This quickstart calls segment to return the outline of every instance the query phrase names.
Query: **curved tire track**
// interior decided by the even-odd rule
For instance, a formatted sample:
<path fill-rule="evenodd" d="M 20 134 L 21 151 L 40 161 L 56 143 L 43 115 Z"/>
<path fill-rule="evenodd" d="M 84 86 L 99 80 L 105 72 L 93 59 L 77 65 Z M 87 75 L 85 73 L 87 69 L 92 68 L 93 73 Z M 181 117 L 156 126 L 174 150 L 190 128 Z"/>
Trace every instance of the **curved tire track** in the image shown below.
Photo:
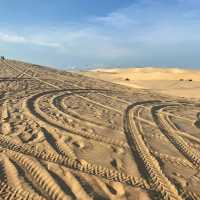
<path fill-rule="evenodd" d="M 187 143 L 182 137 L 178 135 L 174 129 L 174 128 L 169 119 L 169 117 L 161 113 L 159 113 L 159 110 L 166 107 L 166 105 L 160 105 L 158 106 L 154 106 L 152 109 L 152 115 L 156 123 L 161 131 L 169 140 L 190 162 L 199 169 L 200 169 L 200 153 L 194 149 L 189 145 Z"/>
<path fill-rule="evenodd" d="M 133 120 L 135 115 L 138 117 L 137 114 L 139 110 L 140 109 L 136 106 L 140 104 L 134 104 L 130 106 L 129 105 L 125 112 L 125 116 L 124 120 L 125 126 L 125 132 L 131 149 L 134 155 L 135 153 L 139 160 L 139 161 L 143 166 L 150 185 L 151 187 L 155 189 L 155 190 L 162 199 L 171 200 L 180 200 L 182 199 L 179 195 L 175 187 L 168 179 L 163 173 L 156 159 L 152 156 L 147 147 L 143 139 L 141 134 L 142 128 L 140 122 L 136 121 Z"/>
<path fill-rule="evenodd" d="M 112 138 L 110 138 L 92 133 L 82 132 L 84 131 L 78 131 L 75 129 L 71 127 L 68 127 L 60 125 L 54 120 L 49 118 L 50 117 L 39 108 L 38 103 L 39 99 L 45 94 L 50 93 L 48 92 L 44 92 L 34 95 L 26 100 L 24 103 L 24 108 L 26 113 L 30 113 L 30 116 L 35 117 L 36 121 L 40 120 L 44 123 L 46 123 L 51 126 L 65 131 L 69 131 L 71 133 L 82 136 L 86 138 L 87 138 L 111 145 L 115 145 L 120 147 L 127 148 L 127 143 L 124 141 L 119 140 Z"/>

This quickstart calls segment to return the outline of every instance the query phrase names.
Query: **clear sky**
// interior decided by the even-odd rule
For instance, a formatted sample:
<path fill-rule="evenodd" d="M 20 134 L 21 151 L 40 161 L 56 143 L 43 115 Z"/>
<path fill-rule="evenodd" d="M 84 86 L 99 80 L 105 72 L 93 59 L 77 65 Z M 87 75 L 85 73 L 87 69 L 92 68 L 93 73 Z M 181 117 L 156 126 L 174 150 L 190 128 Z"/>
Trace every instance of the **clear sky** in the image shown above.
<path fill-rule="evenodd" d="M 63 68 L 80 67 L 78 68 L 110 66 L 116 67 L 120 66 L 124 67 L 129 66 L 162 66 L 193 67 L 200 68 L 200 0 L 0 0 L 0 54 L 10 58 L 24 60 L 30 62 Z"/>

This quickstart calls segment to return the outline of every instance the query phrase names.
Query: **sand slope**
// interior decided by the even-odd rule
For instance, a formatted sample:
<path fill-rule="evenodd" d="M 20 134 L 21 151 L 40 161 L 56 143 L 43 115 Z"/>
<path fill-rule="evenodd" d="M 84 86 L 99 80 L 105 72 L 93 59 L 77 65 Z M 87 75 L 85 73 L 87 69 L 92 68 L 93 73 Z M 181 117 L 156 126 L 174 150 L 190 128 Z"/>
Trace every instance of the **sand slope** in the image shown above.
<path fill-rule="evenodd" d="M 149 90 L 132 88 L 92 78 L 75 73 L 60 71 L 32 64 L 9 60 L 0 60 L 0 199 L 15 200 L 119 200 L 147 200 L 160 199 L 169 200 L 200 199 L 200 177 L 199 173 L 200 165 L 200 138 L 199 131 L 200 126 L 199 111 L 200 105 L 198 100 L 174 98 Z M 143 87 L 147 87 L 141 83 L 137 83 Z"/>

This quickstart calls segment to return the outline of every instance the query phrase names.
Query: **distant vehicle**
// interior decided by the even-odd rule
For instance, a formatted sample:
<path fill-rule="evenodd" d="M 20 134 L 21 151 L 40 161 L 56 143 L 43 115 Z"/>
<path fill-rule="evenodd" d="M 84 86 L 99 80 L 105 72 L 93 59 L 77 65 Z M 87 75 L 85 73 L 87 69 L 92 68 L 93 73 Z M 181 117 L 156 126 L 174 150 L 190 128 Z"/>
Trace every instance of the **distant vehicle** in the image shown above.
<path fill-rule="evenodd" d="M 190 82 L 192 82 L 192 79 L 187 80 Z"/>
<path fill-rule="evenodd" d="M 1 60 L 5 60 L 5 57 L 3 56 L 1 56 Z"/>

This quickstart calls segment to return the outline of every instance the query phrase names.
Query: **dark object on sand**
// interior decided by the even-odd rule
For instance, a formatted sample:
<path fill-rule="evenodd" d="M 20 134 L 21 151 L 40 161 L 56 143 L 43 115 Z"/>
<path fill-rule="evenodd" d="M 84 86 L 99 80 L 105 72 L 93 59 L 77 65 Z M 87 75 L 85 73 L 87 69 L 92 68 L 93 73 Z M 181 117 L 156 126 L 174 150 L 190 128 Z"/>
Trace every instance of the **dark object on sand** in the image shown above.
<path fill-rule="evenodd" d="M 196 127 L 200 128 L 200 112 L 198 113 L 197 114 L 197 119 L 195 123 L 194 123 Z"/>
<path fill-rule="evenodd" d="M 198 128 L 200 128 L 200 120 L 196 120 L 198 121 L 195 121 L 194 125 Z"/>

